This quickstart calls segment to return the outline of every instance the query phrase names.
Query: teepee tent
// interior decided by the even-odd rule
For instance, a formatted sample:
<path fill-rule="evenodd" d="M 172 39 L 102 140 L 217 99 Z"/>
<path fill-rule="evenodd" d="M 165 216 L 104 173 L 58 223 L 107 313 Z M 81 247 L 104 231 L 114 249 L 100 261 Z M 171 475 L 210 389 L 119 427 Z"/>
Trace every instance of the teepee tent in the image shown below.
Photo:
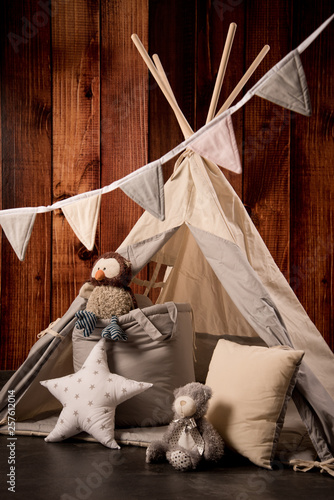
<path fill-rule="evenodd" d="M 223 335 L 261 338 L 269 346 L 282 345 L 305 352 L 292 396 L 318 455 L 322 461 L 334 459 L 334 356 L 318 331 L 309 318 L 274 261 L 237 195 L 217 165 L 193 150 L 187 149 L 176 162 L 173 174 L 164 186 L 165 206 L 165 219 L 159 220 L 146 210 L 117 251 L 132 262 L 133 282 L 144 285 L 147 293 L 152 287 L 162 287 L 157 303 L 189 303 L 193 312 L 193 323 L 196 334 Z M 45 378 L 69 373 L 71 369 L 71 337 L 75 321 L 74 313 L 85 307 L 85 300 L 79 296 L 62 319 L 54 326 L 50 326 L 33 348 L 26 361 L 3 390 L 1 396 L 1 419 L 7 417 L 6 400 L 8 388 L 15 389 L 17 396 L 17 415 L 34 420 L 51 406 L 41 400 L 39 381 Z M 178 107 L 158 59 L 153 63 L 137 40 L 137 45 L 170 103 L 186 137 L 191 137 L 192 131 Z M 146 266 L 153 262 L 157 264 L 150 281 L 143 282 L 135 277 Z M 213 96 L 215 100 L 224 72 L 223 67 Z M 165 268 L 164 279 L 157 284 L 157 275 Z M 226 66 L 229 51 L 227 44 L 223 59 Z M 237 160 L 237 152 L 232 148 L 232 162 Z M 266 48 L 257 63 L 265 56 Z M 38 419 L 37 428 L 43 426 Z M 210 106 L 210 115 L 215 114 Z"/>
<path fill-rule="evenodd" d="M 170 300 L 190 303 L 193 311 L 195 332 L 202 332 L 217 335 L 225 334 L 251 336 L 259 336 L 270 346 L 281 344 L 305 351 L 305 355 L 294 395 L 294 400 L 306 424 L 318 454 L 324 459 L 333 458 L 334 414 L 334 355 L 308 316 L 276 264 L 238 197 L 218 167 L 192 150 L 187 150 L 176 163 L 173 174 L 165 186 L 166 214 L 164 221 L 159 221 L 145 212 L 117 251 L 129 258 L 133 256 L 129 248 L 136 244 L 140 247 L 144 239 L 152 241 L 169 238 L 166 244 L 153 255 L 151 260 L 157 263 L 156 278 L 160 265 L 167 265 L 167 277 L 157 302 L 163 303 Z M 192 131 L 178 107 L 161 65 L 156 57 L 157 71 L 151 64 L 148 55 L 137 39 L 133 39 L 156 80 L 171 103 L 177 118 L 186 136 Z M 233 34 L 228 37 L 222 59 L 222 66 L 226 65 Z M 249 75 L 263 58 L 267 51 L 266 46 L 249 71 Z M 224 73 L 223 69 L 218 77 L 216 86 L 220 89 Z M 225 110 L 235 96 L 235 92 L 221 110 Z M 210 108 L 208 120 L 213 113 L 214 104 Z M 147 286 L 154 286 L 154 277 Z M 217 98 L 214 90 L 213 101 Z"/>

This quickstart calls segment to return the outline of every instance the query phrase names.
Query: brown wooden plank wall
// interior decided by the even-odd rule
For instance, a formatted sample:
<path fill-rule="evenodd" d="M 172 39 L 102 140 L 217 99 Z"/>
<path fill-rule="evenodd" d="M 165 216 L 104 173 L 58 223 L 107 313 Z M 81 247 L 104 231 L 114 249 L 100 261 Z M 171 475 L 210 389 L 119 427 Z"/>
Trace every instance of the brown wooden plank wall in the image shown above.
<path fill-rule="evenodd" d="M 296 114 L 291 122 L 292 130 L 290 175 L 291 175 L 291 196 L 290 200 L 291 212 L 291 284 L 308 313 L 329 344 L 334 350 L 334 227 L 333 213 L 334 191 L 333 169 L 334 147 L 334 97 L 333 90 L 334 82 L 333 69 L 334 65 L 333 48 L 334 24 L 329 30 L 307 49 L 301 56 L 308 82 L 313 111 L 311 120 Z M 298 22 L 296 15 L 293 19 L 293 44 L 298 44 L 318 25 L 334 12 L 333 2 L 319 2 L 312 16 L 306 16 L 302 23 Z M 298 0 L 295 4 L 295 13 L 304 8 L 304 3 Z"/>
<path fill-rule="evenodd" d="M 204 124 L 229 24 L 234 21 L 238 26 L 219 104 L 223 103 L 264 44 L 269 43 L 271 50 L 245 89 L 250 86 L 330 15 L 334 7 L 325 0 L 315 3 L 296 0 L 184 0 L 72 0 L 7 0 L 1 3 L 1 152 L 2 208 L 43 205 L 108 184 L 165 153 L 182 140 L 182 135 L 168 104 L 146 70 L 130 39 L 130 34 L 136 31 L 151 54 L 158 53 L 168 75 L 178 101 L 192 127 L 197 128 Z M 334 350 L 333 317 L 333 259 L 334 241 L 332 212 L 334 147 L 333 142 L 333 23 L 302 55 L 313 107 L 312 118 L 297 115 L 257 97 L 232 116 L 244 169 L 242 175 L 224 172 L 244 202 L 277 263 L 291 283 L 302 303 L 330 346 Z M 93 259 L 96 254 L 117 248 L 143 210 L 118 190 L 103 196 L 95 249 L 89 253 L 77 239 L 60 211 L 37 217 L 25 260 L 20 263 L 5 237 L 1 238 L 1 362 L 0 369 L 15 369 L 22 363 L 36 339 L 36 334 L 64 312 L 89 274 Z M 173 168 L 170 163 L 164 170 L 166 178 Z"/>
<path fill-rule="evenodd" d="M 289 143 L 290 135 L 290 113 L 284 108 L 277 106 L 266 100 L 255 96 L 248 105 L 243 108 L 244 114 L 244 134 L 245 142 L 244 153 L 243 200 L 249 210 L 254 223 L 264 239 L 276 262 L 287 278 L 289 274 L 289 173 L 290 157 Z M 264 0 L 251 6 L 247 2 L 245 47 L 246 51 L 246 67 L 248 67 L 266 43 L 270 44 L 270 52 L 250 80 L 249 85 L 254 84 L 259 77 L 281 59 L 292 49 L 289 25 L 291 18 L 291 2 L 287 0 L 273 3 L 269 0 Z M 263 27 L 256 38 L 253 34 L 253 27 L 259 23 Z"/>
<path fill-rule="evenodd" d="M 147 48 L 148 42 L 148 0 L 127 1 L 116 0 L 112 1 L 101 1 L 101 162 L 101 184 L 107 185 L 148 162 L 148 77 L 147 72 L 130 38 L 132 33 L 137 33 Z M 102 197 L 100 242 L 98 246 L 102 253 L 117 249 L 143 211 L 143 210 L 119 189 Z"/>
<path fill-rule="evenodd" d="M 53 159 L 52 198 L 53 202 L 100 187 L 100 129 L 99 124 L 100 102 L 99 47 L 99 2 L 88 2 L 84 0 L 77 0 L 73 2 L 59 2 L 55 7 L 51 22 L 52 43 L 51 48 L 52 72 L 52 143 Z M 60 317 L 66 310 L 81 285 L 89 275 L 86 264 L 87 252 L 70 227 L 61 210 L 57 210 L 53 212 L 52 259 L 52 318 Z"/>
<path fill-rule="evenodd" d="M 51 200 L 51 183 L 52 173 L 51 152 L 52 128 L 51 114 L 52 108 L 51 87 L 50 52 L 51 43 L 49 18 L 47 14 L 36 16 L 36 12 L 40 11 L 37 0 L 20 0 L 13 2 L 3 2 L 1 15 L 2 29 L 2 79 L 1 83 L 2 151 L 2 208 L 8 208 L 49 204 Z M 25 260 L 21 264 L 3 235 L 2 242 L 1 267 L 1 368 L 16 368 L 25 358 L 29 349 L 35 340 L 37 331 L 44 328 L 49 323 L 51 300 L 51 214 L 44 214 L 37 217 Z"/>

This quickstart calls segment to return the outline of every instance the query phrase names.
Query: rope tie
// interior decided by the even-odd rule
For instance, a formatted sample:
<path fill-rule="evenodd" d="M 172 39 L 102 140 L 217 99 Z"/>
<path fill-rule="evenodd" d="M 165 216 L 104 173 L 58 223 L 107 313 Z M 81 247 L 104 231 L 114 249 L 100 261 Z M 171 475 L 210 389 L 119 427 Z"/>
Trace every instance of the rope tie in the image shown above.
<path fill-rule="evenodd" d="M 298 459 L 292 460 L 288 463 L 293 466 L 293 470 L 296 471 L 307 472 L 313 468 L 315 468 L 313 467 L 319 468 L 321 473 L 326 472 L 332 476 L 334 477 L 334 458 L 321 462 L 315 461 L 310 461 Z"/>
<path fill-rule="evenodd" d="M 52 327 L 56 325 L 60 320 L 60 318 L 59 318 L 53 322 L 50 323 L 48 327 L 44 330 L 37 334 L 37 338 L 41 338 L 42 337 L 46 334 L 49 333 L 55 337 L 59 337 L 62 338 L 62 336 L 57 332 L 52 329 Z"/>

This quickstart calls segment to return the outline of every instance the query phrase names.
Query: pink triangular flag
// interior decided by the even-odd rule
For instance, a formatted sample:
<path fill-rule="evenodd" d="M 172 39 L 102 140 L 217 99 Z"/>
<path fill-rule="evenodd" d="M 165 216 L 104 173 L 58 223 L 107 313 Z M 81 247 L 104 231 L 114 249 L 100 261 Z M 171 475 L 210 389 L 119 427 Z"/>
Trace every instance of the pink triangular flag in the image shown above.
<path fill-rule="evenodd" d="M 25 255 L 30 238 L 33 228 L 36 216 L 36 213 L 26 214 L 19 214 L 0 215 L 0 224 L 6 236 L 17 256 L 23 262 Z"/>
<path fill-rule="evenodd" d="M 192 142 L 190 143 L 188 147 L 202 156 L 224 168 L 236 173 L 241 173 L 242 171 L 241 163 L 234 132 L 231 115 L 229 115 L 205 132 Z"/>

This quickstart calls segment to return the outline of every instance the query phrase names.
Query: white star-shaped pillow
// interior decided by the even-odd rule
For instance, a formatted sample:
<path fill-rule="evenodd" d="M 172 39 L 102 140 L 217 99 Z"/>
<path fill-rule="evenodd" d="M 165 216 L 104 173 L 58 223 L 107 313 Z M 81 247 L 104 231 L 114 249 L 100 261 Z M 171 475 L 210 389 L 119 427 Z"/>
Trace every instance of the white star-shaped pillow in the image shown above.
<path fill-rule="evenodd" d="M 56 425 L 49 435 L 44 440 L 48 442 L 61 441 L 84 431 L 91 435 L 102 444 L 110 448 L 119 448 L 114 438 L 114 419 L 116 406 L 126 400 L 150 388 L 154 384 L 130 380 L 110 372 L 108 367 L 106 351 L 106 339 L 101 339 L 93 349 L 80 370 L 74 374 L 63 377 L 39 382 L 46 388 L 62 403 L 63 409 L 60 414 Z"/>

